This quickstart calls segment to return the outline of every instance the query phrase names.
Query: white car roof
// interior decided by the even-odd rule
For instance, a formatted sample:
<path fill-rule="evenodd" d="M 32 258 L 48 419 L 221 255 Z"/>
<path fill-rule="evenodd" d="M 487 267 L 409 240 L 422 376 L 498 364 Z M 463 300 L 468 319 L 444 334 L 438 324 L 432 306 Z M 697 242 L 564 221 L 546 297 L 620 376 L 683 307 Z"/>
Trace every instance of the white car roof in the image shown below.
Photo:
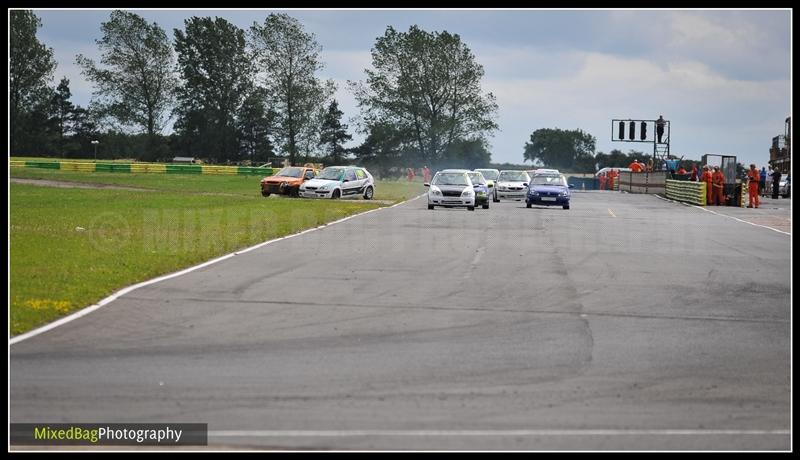
<path fill-rule="evenodd" d="M 469 170 L 463 169 L 446 169 L 438 172 L 445 173 L 461 173 L 474 172 Z"/>

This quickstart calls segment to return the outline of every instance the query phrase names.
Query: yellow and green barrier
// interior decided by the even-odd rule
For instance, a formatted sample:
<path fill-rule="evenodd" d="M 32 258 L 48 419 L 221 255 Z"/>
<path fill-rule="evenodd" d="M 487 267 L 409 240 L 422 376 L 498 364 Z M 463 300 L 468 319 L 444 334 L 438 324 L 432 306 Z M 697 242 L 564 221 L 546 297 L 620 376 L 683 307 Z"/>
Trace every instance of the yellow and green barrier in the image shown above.
<path fill-rule="evenodd" d="M 666 197 L 678 201 L 685 202 L 701 206 L 706 206 L 706 186 L 705 182 L 684 181 L 674 180 L 666 180 Z"/>
<path fill-rule="evenodd" d="M 68 171 L 88 172 L 141 173 L 174 174 L 232 175 L 255 175 L 268 176 L 273 174 L 275 170 L 271 168 L 236 166 L 218 166 L 212 165 L 149 163 L 122 163 L 100 162 L 52 161 L 13 160 L 9 161 L 11 167 L 19 167 L 49 169 Z"/>

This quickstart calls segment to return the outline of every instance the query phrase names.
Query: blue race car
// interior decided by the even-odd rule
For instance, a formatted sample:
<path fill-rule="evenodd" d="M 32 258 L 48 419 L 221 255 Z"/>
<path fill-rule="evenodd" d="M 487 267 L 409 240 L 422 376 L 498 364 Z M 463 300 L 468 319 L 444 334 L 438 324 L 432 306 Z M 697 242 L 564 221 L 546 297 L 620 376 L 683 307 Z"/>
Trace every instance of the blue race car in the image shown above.
<path fill-rule="evenodd" d="M 566 178 L 562 175 L 548 174 L 540 174 L 532 176 L 528 189 L 526 197 L 526 207 L 531 208 L 534 204 L 538 205 L 553 206 L 561 206 L 565 209 L 570 209 L 570 200 L 571 194 L 570 189 L 573 186 L 567 184 Z"/>

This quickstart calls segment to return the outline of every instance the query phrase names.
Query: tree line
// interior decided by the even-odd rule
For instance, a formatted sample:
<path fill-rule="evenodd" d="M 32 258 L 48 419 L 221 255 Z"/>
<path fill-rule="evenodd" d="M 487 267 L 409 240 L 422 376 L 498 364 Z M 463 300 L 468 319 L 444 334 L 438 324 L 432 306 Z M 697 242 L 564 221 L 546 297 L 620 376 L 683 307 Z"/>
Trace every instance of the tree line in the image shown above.
<path fill-rule="evenodd" d="M 11 10 L 10 15 L 10 154 L 20 156 L 127 158 L 146 161 L 167 161 L 176 156 L 194 157 L 213 163 L 261 164 L 275 158 L 287 158 L 293 165 L 309 161 L 334 164 L 355 162 L 368 167 L 382 177 L 404 174 L 405 168 L 426 165 L 435 170 L 448 167 L 475 168 L 491 165 L 488 137 L 499 128 L 496 122 L 498 108 L 494 95 L 481 89 L 484 70 L 459 35 L 448 32 L 429 32 L 413 25 L 405 33 L 388 26 L 371 48 L 371 67 L 364 70 L 365 80 L 346 82 L 360 109 L 353 128 L 342 122 L 343 113 L 334 97 L 336 84 L 319 76 L 324 67 L 321 57 L 322 47 L 298 20 L 284 13 L 271 14 L 244 30 L 221 17 L 190 17 L 170 36 L 157 24 L 129 11 L 114 10 L 101 25 L 97 60 L 78 54 L 75 60 L 94 89 L 87 108 L 72 104 L 69 79 L 50 86 L 56 66 L 52 50 L 35 37 L 42 21 L 30 10 Z M 579 129 L 540 128 L 534 131 L 524 146 L 523 159 L 535 165 L 574 172 L 592 172 L 606 166 L 626 167 L 634 158 L 646 162 L 652 156 L 641 152 L 595 152 L 596 137 Z M 359 146 L 344 148 L 357 131 L 366 138 Z"/>
<path fill-rule="evenodd" d="M 497 129 L 495 96 L 481 91 L 482 67 L 458 34 L 425 31 L 413 25 L 406 33 L 388 27 L 372 49 L 372 69 L 365 69 L 365 81 L 347 81 L 361 112 L 354 127 L 367 138 L 361 145 L 349 149 L 343 146 L 353 137 L 334 96 L 335 82 L 318 77 L 325 66 L 321 59 L 322 47 L 298 20 L 284 13 L 271 14 L 244 30 L 221 17 L 192 17 L 185 20 L 183 29 L 173 29 L 173 39 L 157 24 L 129 11 L 112 10 L 108 21 L 101 24 L 97 60 L 78 54 L 75 61 L 94 90 L 87 108 L 71 103 L 70 81 L 65 78 L 51 87 L 56 64 L 52 50 L 35 37 L 42 21 L 30 10 L 11 10 L 10 15 L 10 154 L 20 156 L 92 157 L 98 140 L 100 158 L 117 157 L 148 161 L 164 161 L 176 156 L 196 157 L 215 163 L 238 162 L 260 163 L 279 156 L 292 162 L 321 161 L 326 163 L 359 162 L 388 176 L 407 166 L 427 164 L 433 167 L 461 166 L 478 167 L 490 163 L 487 136 Z"/>

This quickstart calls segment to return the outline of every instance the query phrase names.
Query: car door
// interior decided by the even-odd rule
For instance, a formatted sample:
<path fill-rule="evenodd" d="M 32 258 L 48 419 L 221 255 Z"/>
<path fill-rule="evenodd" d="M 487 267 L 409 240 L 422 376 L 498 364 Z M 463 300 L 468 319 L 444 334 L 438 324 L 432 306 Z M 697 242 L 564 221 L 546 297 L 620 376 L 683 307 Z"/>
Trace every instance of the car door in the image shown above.
<path fill-rule="evenodd" d="M 359 190 L 359 183 L 357 179 L 356 173 L 354 168 L 348 168 L 345 172 L 342 185 L 342 195 L 350 195 L 357 194 Z"/>
<path fill-rule="evenodd" d="M 358 189 L 357 193 L 362 194 L 367 183 L 368 182 L 366 173 L 362 169 L 358 168 L 355 171 L 358 185 Z"/>

